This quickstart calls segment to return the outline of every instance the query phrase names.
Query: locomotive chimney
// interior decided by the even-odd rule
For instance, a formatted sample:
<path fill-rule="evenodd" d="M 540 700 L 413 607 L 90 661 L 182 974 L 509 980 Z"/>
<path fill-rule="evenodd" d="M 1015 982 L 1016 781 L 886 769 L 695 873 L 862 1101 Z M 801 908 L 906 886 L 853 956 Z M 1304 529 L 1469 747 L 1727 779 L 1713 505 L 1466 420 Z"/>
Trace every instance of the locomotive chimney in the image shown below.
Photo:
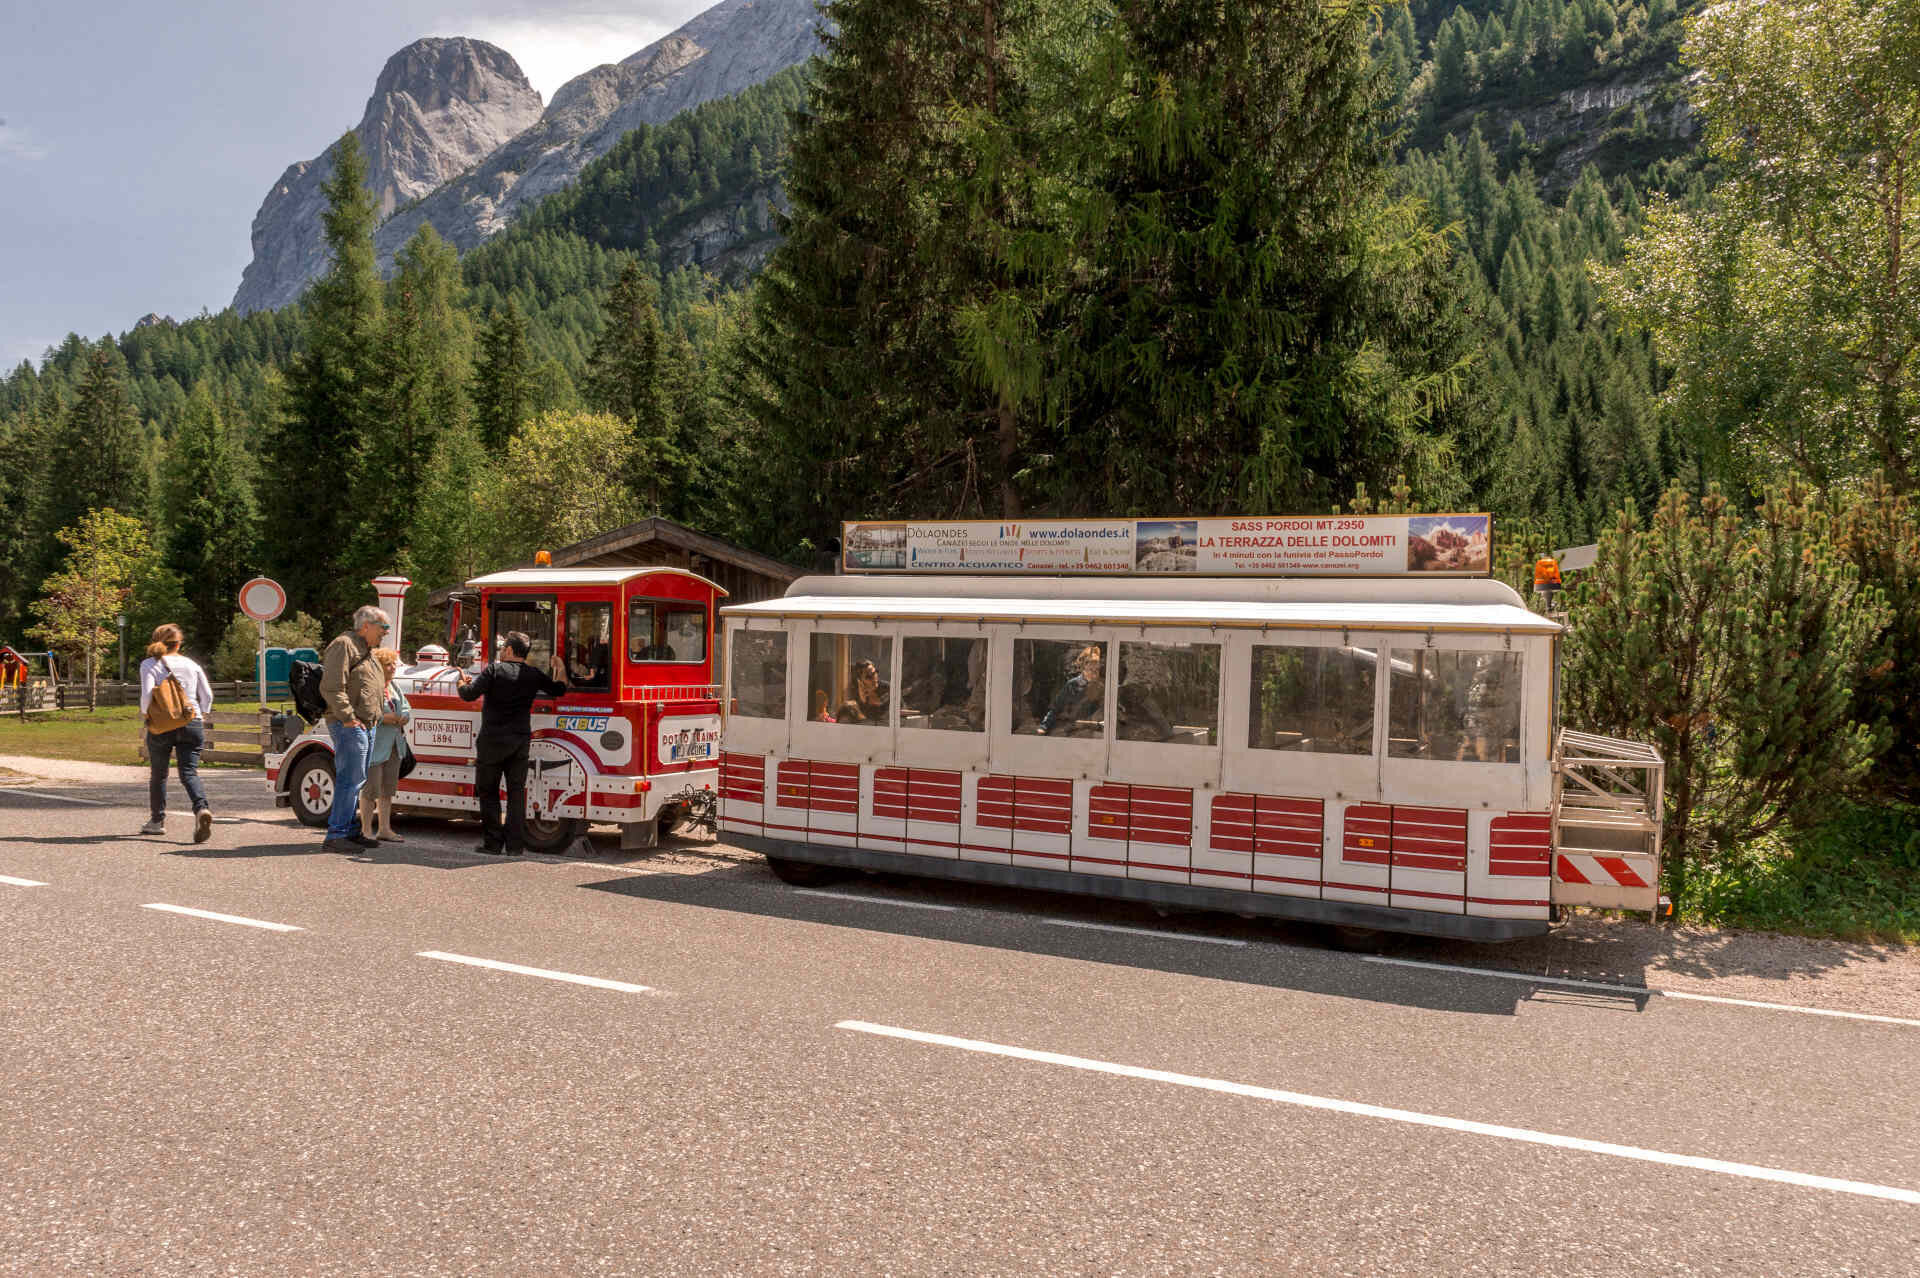
<path fill-rule="evenodd" d="M 413 583 L 408 578 L 397 576 L 384 576 L 371 580 L 380 605 L 391 617 L 392 628 L 387 638 L 387 645 L 397 651 L 404 653 L 402 646 L 402 630 L 405 594 Z"/>

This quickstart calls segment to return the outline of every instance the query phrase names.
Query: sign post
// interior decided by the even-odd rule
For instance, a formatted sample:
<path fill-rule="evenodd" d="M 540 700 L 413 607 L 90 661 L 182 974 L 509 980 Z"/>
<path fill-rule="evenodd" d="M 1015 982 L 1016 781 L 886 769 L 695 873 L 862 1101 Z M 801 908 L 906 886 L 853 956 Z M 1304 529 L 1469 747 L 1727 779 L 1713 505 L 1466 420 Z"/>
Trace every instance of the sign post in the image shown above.
<path fill-rule="evenodd" d="M 267 623 L 278 618 L 284 611 L 287 601 L 286 591 L 277 582 L 265 577 L 256 577 L 243 585 L 239 593 L 239 605 L 242 613 L 258 622 L 257 670 L 259 699 L 258 704 L 264 711 L 267 701 L 265 667 L 265 655 L 267 644 Z"/>

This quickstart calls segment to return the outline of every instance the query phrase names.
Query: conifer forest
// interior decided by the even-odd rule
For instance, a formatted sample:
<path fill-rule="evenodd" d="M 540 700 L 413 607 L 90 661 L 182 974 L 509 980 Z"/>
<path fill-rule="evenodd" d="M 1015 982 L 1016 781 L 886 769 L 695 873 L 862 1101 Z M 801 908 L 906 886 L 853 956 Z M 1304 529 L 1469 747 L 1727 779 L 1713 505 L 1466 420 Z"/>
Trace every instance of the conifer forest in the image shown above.
<path fill-rule="evenodd" d="M 1417 0 L 1396 4 L 1283 0 L 830 0 L 822 55 L 745 92 L 635 131 L 582 175 L 464 258 L 423 228 L 382 278 L 372 246 L 377 217 L 353 133 L 336 144 L 326 220 L 331 269 L 286 310 L 146 322 L 114 337 L 73 336 L 0 381 L 0 640 L 22 641 L 89 514 L 108 508 L 141 522 L 128 632 L 179 619 L 190 651 L 210 655 L 233 624 L 236 587 L 264 572 L 331 633 L 384 571 L 436 588 L 654 513 L 805 566 L 849 518 L 1318 513 L 1338 508 L 1491 510 L 1510 563 L 1597 541 L 1601 562 L 1571 589 L 1564 713 L 1581 726 L 1655 741 L 1685 795 L 1675 871 L 1729 865 L 1826 821 L 1868 822 L 1855 850 L 1920 874 L 1920 826 L 1911 820 L 1920 742 L 1920 311 L 1909 239 L 1919 240 L 1920 0 L 1813 0 L 1819 20 L 1793 20 L 1762 0 Z M 731 230 L 719 261 L 690 262 L 680 231 L 718 219 Z"/>

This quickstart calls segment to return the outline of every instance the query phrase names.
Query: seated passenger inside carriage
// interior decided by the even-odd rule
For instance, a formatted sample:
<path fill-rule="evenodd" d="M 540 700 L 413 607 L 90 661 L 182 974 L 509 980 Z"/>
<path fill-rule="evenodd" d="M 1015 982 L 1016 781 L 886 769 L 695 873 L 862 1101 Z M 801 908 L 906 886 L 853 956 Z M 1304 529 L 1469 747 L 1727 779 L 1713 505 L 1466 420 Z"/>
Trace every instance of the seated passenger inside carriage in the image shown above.
<path fill-rule="evenodd" d="M 1101 735 L 1104 729 L 1104 655 L 1101 644 L 1087 644 L 1075 655 L 1069 666 L 1071 672 L 1062 684 L 1036 729 L 1038 735 L 1074 736 Z"/>
<path fill-rule="evenodd" d="M 888 724 L 888 701 L 887 692 L 873 661 L 864 659 L 854 662 L 850 672 L 852 695 L 840 706 L 833 720 L 839 723 L 864 726 L 883 727 Z"/>

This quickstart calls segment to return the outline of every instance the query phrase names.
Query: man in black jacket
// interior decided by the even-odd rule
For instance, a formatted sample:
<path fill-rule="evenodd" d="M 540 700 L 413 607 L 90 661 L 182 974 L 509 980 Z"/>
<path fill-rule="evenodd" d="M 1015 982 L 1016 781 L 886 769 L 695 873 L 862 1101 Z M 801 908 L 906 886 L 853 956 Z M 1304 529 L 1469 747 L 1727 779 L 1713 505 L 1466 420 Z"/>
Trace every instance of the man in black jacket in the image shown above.
<path fill-rule="evenodd" d="M 530 707 L 537 698 L 566 696 L 569 686 L 560 680 L 561 670 L 558 658 L 553 661 L 552 677 L 526 664 L 532 641 L 526 633 L 515 631 L 504 635 L 499 658 L 475 677 L 461 677 L 458 695 L 467 702 L 485 697 L 476 744 L 476 783 L 484 838 L 477 851 L 487 855 L 521 855 L 525 850 L 526 782 L 531 734 Z M 508 810 L 503 834 L 498 789 L 503 773 L 506 780 Z"/>

